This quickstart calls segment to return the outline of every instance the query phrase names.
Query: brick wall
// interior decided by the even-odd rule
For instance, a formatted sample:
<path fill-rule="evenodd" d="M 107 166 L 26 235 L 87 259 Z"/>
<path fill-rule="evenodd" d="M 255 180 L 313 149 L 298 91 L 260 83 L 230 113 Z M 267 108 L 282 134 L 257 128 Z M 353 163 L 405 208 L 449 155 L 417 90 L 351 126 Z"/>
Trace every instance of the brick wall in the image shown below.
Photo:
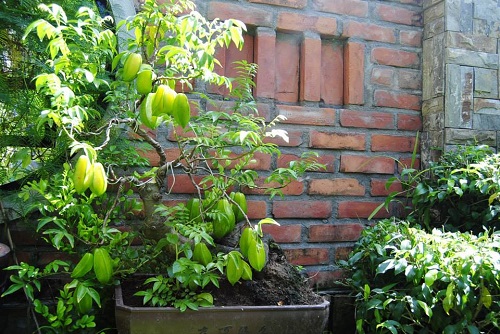
<path fill-rule="evenodd" d="M 289 131 L 290 143 L 280 143 L 283 153 L 283 157 L 259 165 L 264 174 L 269 167 L 281 166 L 305 151 L 316 151 L 327 168 L 325 172 L 310 174 L 307 179 L 294 183 L 286 189 L 287 198 L 270 200 L 258 193 L 249 197 L 252 218 L 271 216 L 280 221 L 281 227 L 270 226 L 266 228 L 283 246 L 294 264 L 305 266 L 313 283 L 320 287 L 330 287 L 341 274 L 334 262 L 346 258 L 354 241 L 358 238 L 370 214 L 383 200 L 388 191 L 384 188 L 385 180 L 399 170 L 394 158 L 408 163 L 415 143 L 416 132 L 421 130 L 421 68 L 423 27 L 421 14 L 422 5 L 420 0 L 373 1 L 347 0 L 281 0 L 199 1 L 197 9 L 210 19 L 236 18 L 246 23 L 249 29 L 244 50 L 240 52 L 234 49 L 220 50 L 219 58 L 226 67 L 220 73 L 231 74 L 230 63 L 238 59 L 245 59 L 259 64 L 255 93 L 261 111 L 269 118 L 282 114 L 288 118 L 281 127 Z M 386 211 L 378 213 L 378 217 L 390 216 Z M 208 87 L 206 92 L 217 93 Z"/>
<path fill-rule="evenodd" d="M 386 180 L 399 170 L 395 159 L 409 163 L 417 132 L 422 128 L 420 108 L 422 92 L 421 76 L 422 40 L 421 0 L 366 1 L 352 0 L 197 0 L 198 10 L 210 19 L 237 18 L 247 24 L 249 31 L 243 52 L 232 48 L 218 51 L 218 58 L 225 66 L 220 72 L 232 75 L 231 62 L 242 58 L 259 64 L 255 93 L 260 113 L 270 120 L 279 114 L 288 117 L 281 127 L 289 131 L 289 143 L 278 141 L 283 153 L 279 159 L 258 155 L 254 168 L 264 175 L 272 168 L 283 166 L 305 151 L 316 151 L 327 168 L 322 172 L 310 173 L 307 178 L 293 183 L 285 189 L 286 198 L 271 199 L 258 192 L 249 194 L 249 215 L 253 220 L 273 216 L 282 226 L 266 226 L 266 230 L 280 243 L 293 263 L 304 266 L 311 278 L 311 283 L 320 288 L 330 288 L 342 274 L 334 262 L 346 258 L 365 225 L 370 214 L 397 185 L 386 191 L 384 186 Z M 18 255 L 24 261 L 35 255 L 40 262 L 48 262 L 56 254 L 40 252 L 33 238 L 20 227 L 13 226 L 13 236 L 26 251 Z M 178 174 L 173 192 L 181 200 L 194 190 Z M 221 109 L 229 103 L 221 98 L 225 91 L 196 83 L 196 89 L 204 91 L 220 101 Z M 109 0 L 115 7 L 118 19 L 127 17 L 128 1 Z M 166 145 L 171 138 L 166 128 L 160 128 L 156 138 Z M 176 154 L 175 146 L 172 142 L 166 155 Z M 393 213 L 382 211 L 376 217 L 387 217 Z"/>

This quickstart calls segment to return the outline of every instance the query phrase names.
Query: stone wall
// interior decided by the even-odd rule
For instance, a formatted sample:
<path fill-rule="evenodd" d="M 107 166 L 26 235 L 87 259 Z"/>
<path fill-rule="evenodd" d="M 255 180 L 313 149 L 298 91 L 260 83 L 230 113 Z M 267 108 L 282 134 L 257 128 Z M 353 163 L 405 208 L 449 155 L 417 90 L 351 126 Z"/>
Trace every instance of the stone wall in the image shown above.
<path fill-rule="evenodd" d="M 422 160 L 429 161 L 437 159 L 442 151 L 461 144 L 482 143 L 498 148 L 499 144 L 497 139 L 500 128 L 499 70 L 498 41 L 500 34 L 500 4 L 495 0 L 424 0 L 423 6 L 424 12 L 423 71 L 423 104 L 422 109 L 424 128 Z"/>

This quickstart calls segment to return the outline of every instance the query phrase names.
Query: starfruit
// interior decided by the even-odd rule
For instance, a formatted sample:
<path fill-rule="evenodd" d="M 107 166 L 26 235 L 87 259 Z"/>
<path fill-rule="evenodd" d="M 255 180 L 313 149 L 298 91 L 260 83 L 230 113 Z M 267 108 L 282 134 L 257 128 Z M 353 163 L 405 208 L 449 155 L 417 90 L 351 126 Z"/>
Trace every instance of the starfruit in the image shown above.
<path fill-rule="evenodd" d="M 244 267 L 243 264 L 244 262 L 240 253 L 236 251 L 232 251 L 228 253 L 227 257 L 226 276 L 229 282 L 233 285 L 240 280 L 244 271 Z"/>
<path fill-rule="evenodd" d="M 159 116 L 167 114 L 172 116 L 172 111 L 177 94 L 174 90 L 167 85 L 159 85 L 155 93 L 155 96 L 152 103 L 153 116 Z"/>
<path fill-rule="evenodd" d="M 73 295 L 73 302 L 78 312 L 82 315 L 89 313 L 92 308 L 92 299 L 91 295 L 87 292 L 88 288 L 81 284 L 79 284 L 75 291 Z"/>
<path fill-rule="evenodd" d="M 71 278 L 80 278 L 84 276 L 86 274 L 92 269 L 94 260 L 93 258 L 93 254 L 91 253 L 86 253 L 81 259 L 78 263 L 73 270 L 71 274 Z"/>
<path fill-rule="evenodd" d="M 241 278 L 244 280 L 252 280 L 252 270 L 250 266 L 246 261 L 242 261 L 243 270 L 242 273 Z"/>
<path fill-rule="evenodd" d="M 230 195 L 231 199 L 237 204 L 232 204 L 232 208 L 235 215 L 236 222 L 239 222 L 245 219 L 245 216 L 248 212 L 247 203 L 246 198 L 244 194 L 240 192 L 231 192 Z"/>
<path fill-rule="evenodd" d="M 213 221 L 213 232 L 214 236 L 218 239 L 222 238 L 233 230 L 235 226 L 235 217 L 231 205 L 228 200 L 224 198 L 218 201 L 216 208 L 219 213 L 218 218 Z"/>
<path fill-rule="evenodd" d="M 266 263 L 266 255 L 265 248 L 263 242 L 260 238 L 256 238 L 251 240 L 251 242 L 248 248 L 248 259 L 250 264 L 255 270 L 260 271 L 263 269 Z"/>
<path fill-rule="evenodd" d="M 73 177 L 73 181 L 76 192 L 80 194 L 84 192 L 88 189 L 92 181 L 93 169 L 90 161 L 87 155 L 80 155 L 75 166 Z"/>
<path fill-rule="evenodd" d="M 108 284 L 113 276 L 113 262 L 109 254 L 106 249 L 102 248 L 98 248 L 94 250 L 94 272 L 98 281 L 102 284 Z"/>
<path fill-rule="evenodd" d="M 149 93 L 143 101 L 140 107 L 139 113 L 139 117 L 142 123 L 146 126 L 154 130 L 155 129 L 160 125 L 162 121 L 162 117 L 153 116 L 152 111 L 152 105 L 155 95 L 155 93 Z"/>
<path fill-rule="evenodd" d="M 153 72 L 150 68 L 146 68 L 140 70 L 137 75 L 136 84 L 136 88 L 138 93 L 144 95 L 150 93 L 152 90 L 153 76 Z"/>
<path fill-rule="evenodd" d="M 193 260 L 197 261 L 199 263 L 204 265 L 205 267 L 208 263 L 212 262 L 212 255 L 206 244 L 202 242 L 200 242 L 195 245 L 193 253 Z"/>
<path fill-rule="evenodd" d="M 140 54 L 136 53 L 130 53 L 126 58 L 124 63 L 122 76 L 122 80 L 128 82 L 132 81 L 136 76 L 140 69 L 142 64 L 142 57 Z"/>
<path fill-rule="evenodd" d="M 174 119 L 181 127 L 185 128 L 189 122 L 190 118 L 190 107 L 189 102 L 187 96 L 183 93 L 178 93 L 173 103 L 173 108 L 172 112 Z"/>
<path fill-rule="evenodd" d="M 251 242 L 257 238 L 257 236 L 255 232 L 252 228 L 248 227 L 244 228 L 241 234 L 239 241 L 240 251 L 244 256 L 248 258 L 248 250 L 250 246 Z"/>
<path fill-rule="evenodd" d="M 189 218 L 191 222 L 192 221 L 196 223 L 198 223 L 202 222 L 201 212 L 200 210 L 201 202 L 199 198 L 192 198 L 187 202 L 186 206 L 188 210 L 189 214 Z"/>
<path fill-rule="evenodd" d="M 98 162 L 97 162 L 93 164 L 93 177 L 91 185 L 90 183 L 90 188 L 93 194 L 97 196 L 101 196 L 102 195 L 106 192 L 107 186 L 107 178 L 106 173 L 102 164 Z"/>

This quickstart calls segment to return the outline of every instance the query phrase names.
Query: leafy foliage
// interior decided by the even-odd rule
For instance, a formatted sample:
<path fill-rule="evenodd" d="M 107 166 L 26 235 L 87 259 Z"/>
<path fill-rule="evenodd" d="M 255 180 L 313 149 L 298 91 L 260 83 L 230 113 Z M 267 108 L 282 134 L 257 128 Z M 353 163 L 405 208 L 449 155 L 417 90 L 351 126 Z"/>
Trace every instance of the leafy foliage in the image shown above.
<path fill-rule="evenodd" d="M 438 162 L 431 162 L 429 167 L 424 170 L 418 170 L 412 167 L 403 169 L 400 176 L 391 178 L 387 184 L 387 188 L 394 182 L 398 181 L 402 184 L 403 192 L 393 192 L 386 200 L 386 205 L 392 201 L 402 200 L 399 196 L 403 195 L 406 200 L 404 205 L 408 204 L 408 220 L 424 227 L 427 231 L 443 227 L 449 231 L 471 231 L 477 234 L 487 229 L 491 230 L 498 229 L 499 199 L 500 188 L 498 184 L 498 172 L 500 165 L 500 156 L 493 153 L 492 149 L 486 146 L 464 146 L 445 153 Z"/>
<path fill-rule="evenodd" d="M 242 46 L 245 26 L 238 20 L 208 21 L 195 11 L 192 1 L 166 1 L 160 5 L 152 0 L 147 0 L 137 15 L 117 24 L 117 29 L 127 29 L 133 36 L 120 51 L 108 17 L 102 18 L 93 8 L 81 7 L 71 17 L 57 4 L 38 6 L 47 18 L 35 20 L 26 29 L 25 38 L 36 35 L 47 49 L 44 71 L 37 74 L 34 80 L 35 90 L 45 101 L 35 124 L 36 130 L 49 129 L 54 134 L 53 145 L 63 152 L 57 172 L 28 183 L 19 194 L 40 216 L 36 230 L 56 249 L 72 254 L 77 261 L 61 268 L 57 273 L 74 279 L 61 290 L 56 310 L 48 309 L 27 290 L 37 312 L 43 315 L 54 332 L 66 333 L 91 328 L 101 303 L 101 294 L 117 280 L 138 272 L 158 273 L 146 280 L 145 290 L 139 293 L 145 302 L 157 306 L 173 306 L 183 310 L 211 305 L 213 301 L 209 290 L 219 286 L 219 279 L 226 279 L 232 284 L 252 278 L 252 271 L 261 271 L 267 262 L 261 225 L 278 223 L 269 218 L 254 223 L 248 218 L 246 199 L 242 191 L 249 188 L 262 188 L 272 196 L 281 195 L 281 189 L 308 171 L 323 168 L 311 153 L 283 168 L 269 172 L 262 183 L 253 167 L 257 154 L 279 156 L 280 148 L 266 139 L 278 136 L 287 141 L 287 132 L 275 128 L 281 117 L 268 122 L 258 114 L 252 91 L 256 65 L 243 62 L 236 63 L 240 76 L 236 79 L 218 75 L 214 67 L 220 65 L 214 55 L 217 47 Z M 192 89 L 194 85 L 225 85 L 234 104 L 232 109 L 191 112 L 188 96 L 173 89 Z M 38 281 L 47 275 L 25 275 L 26 268 L 35 273 L 44 272 L 55 265 L 39 269 L 22 263 L 10 268 L 18 273 L 11 276 L 12 285 L 5 295 L 27 287 L 38 287 Z M 194 190 L 194 197 L 186 203 L 164 206 L 163 199 L 170 194 L 172 184 L 179 175 L 187 176 Z M 115 223 L 122 224 L 127 217 L 136 217 L 139 212 L 144 216 L 143 227 L 129 232 L 116 228 Z M 137 152 L 137 146 L 157 153 L 159 166 L 151 168 Z M 188 94 L 191 104 L 215 105 L 210 96 L 193 91 Z M 219 242 L 232 233 L 237 237 L 240 228 L 248 232 L 233 247 Z M 159 141 L 154 132 L 159 126 L 168 127 L 169 141 Z M 167 156 L 166 151 L 174 148 L 177 156 Z M 137 78 L 141 70 L 152 75 Z M 115 191 L 104 192 L 109 184 Z M 175 102 L 180 95 L 184 104 Z"/>
<path fill-rule="evenodd" d="M 470 233 L 452 232 L 443 232 L 436 229 L 429 233 L 411 226 L 407 222 L 387 219 L 363 231 L 362 235 L 350 257 L 343 265 L 352 273 L 349 283 L 357 294 L 357 329 L 359 333 L 490 333 L 499 331 L 500 303 L 496 297 L 500 291 L 500 285 L 497 278 L 500 273 L 500 234 L 496 233 L 477 236 Z"/>

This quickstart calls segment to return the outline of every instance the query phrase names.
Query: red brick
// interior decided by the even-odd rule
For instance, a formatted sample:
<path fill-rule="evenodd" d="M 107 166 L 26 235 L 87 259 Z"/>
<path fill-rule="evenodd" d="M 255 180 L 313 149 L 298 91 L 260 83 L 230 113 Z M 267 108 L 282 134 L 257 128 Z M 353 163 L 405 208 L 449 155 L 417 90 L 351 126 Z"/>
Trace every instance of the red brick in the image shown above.
<path fill-rule="evenodd" d="M 388 48 L 382 47 L 377 47 L 372 50 L 371 57 L 373 62 L 383 65 L 399 67 L 418 67 L 420 63 L 420 58 L 416 52 L 405 51 L 397 49 Z"/>
<path fill-rule="evenodd" d="M 268 4 L 272 5 L 288 7 L 295 8 L 304 8 L 307 4 L 307 0 L 249 0 L 249 2 L 255 3 Z"/>
<path fill-rule="evenodd" d="M 334 251 L 334 255 L 335 261 L 348 260 L 348 259 L 350 255 L 353 250 L 353 247 L 345 247 L 341 246 L 339 247 L 335 247 Z"/>
<path fill-rule="evenodd" d="M 383 90 L 376 90 L 374 94 L 374 106 L 397 108 L 402 109 L 421 110 L 421 97 L 416 95 L 404 93 L 394 92 Z"/>
<path fill-rule="evenodd" d="M 258 188 L 246 188 L 243 192 L 247 194 L 252 194 L 259 195 L 266 194 L 265 188 L 277 187 L 276 188 L 280 187 L 280 185 L 276 183 L 265 183 L 265 177 L 261 176 L 254 182 Z M 304 190 L 304 185 L 302 181 L 293 180 L 287 185 L 281 189 L 284 195 L 293 196 L 291 195 L 297 196 L 303 194 Z"/>
<path fill-rule="evenodd" d="M 216 73 L 232 78 L 238 77 L 239 74 L 234 62 L 244 60 L 251 64 L 254 60 L 253 58 L 254 54 L 254 37 L 249 35 L 244 35 L 244 44 L 241 50 L 237 48 L 233 43 L 227 48 L 219 48 L 216 53 L 216 57 L 220 62 L 222 67 L 216 67 Z M 208 90 L 210 93 L 214 93 L 226 96 L 229 95 L 229 89 L 225 85 L 219 86 L 213 85 L 209 85 Z"/>
<path fill-rule="evenodd" d="M 263 232 L 271 235 L 276 242 L 283 243 L 297 243 L 301 242 L 302 226 L 300 225 L 277 225 L 263 224 L 262 226 Z"/>
<path fill-rule="evenodd" d="M 399 130 L 419 131 L 422 130 L 422 119 L 420 114 L 418 115 L 414 115 L 400 114 L 398 115 L 397 126 Z"/>
<path fill-rule="evenodd" d="M 406 89 L 421 90 L 422 86 L 422 82 L 421 73 L 419 70 L 401 69 L 398 72 L 398 85 L 400 89 Z"/>
<path fill-rule="evenodd" d="M 197 192 L 195 187 L 191 181 L 188 175 L 184 174 L 177 174 L 174 176 L 170 174 L 167 177 L 167 186 L 169 190 L 170 188 L 172 193 L 185 194 L 192 194 Z M 193 178 L 195 183 L 199 184 L 199 183 L 203 177 L 196 175 Z"/>
<path fill-rule="evenodd" d="M 359 224 L 324 224 L 322 225 L 311 225 L 309 228 L 309 242 L 350 242 L 358 240 L 363 229 L 363 225 Z"/>
<path fill-rule="evenodd" d="M 396 23 L 407 25 L 416 26 L 422 26 L 422 17 L 420 13 L 415 11 L 411 10 L 405 8 L 397 7 L 393 5 L 377 4 L 375 11 L 381 20 Z"/>
<path fill-rule="evenodd" d="M 394 83 L 395 79 L 395 73 L 394 69 L 383 67 L 374 67 L 372 71 L 371 78 L 371 82 L 375 84 L 391 87 Z"/>
<path fill-rule="evenodd" d="M 335 125 L 335 110 L 328 108 L 306 107 L 300 106 L 278 105 L 276 107 L 279 115 L 285 116 L 286 120 L 281 121 L 281 123 L 289 124 L 312 125 Z"/>
<path fill-rule="evenodd" d="M 400 182 L 396 181 L 392 182 L 388 189 L 386 186 L 388 180 L 386 179 L 372 179 L 371 182 L 371 193 L 370 191 L 371 196 L 387 196 L 392 193 L 396 191 L 398 192 L 402 192 L 402 186 Z"/>
<path fill-rule="evenodd" d="M 346 44 L 344 51 L 344 104 L 364 104 L 364 73 L 365 45 L 358 43 L 350 42 Z"/>
<path fill-rule="evenodd" d="M 269 98 L 274 98 L 276 73 L 275 75 L 275 63 L 276 41 L 276 34 L 274 30 L 259 27 L 256 30 L 254 45 L 254 60 L 259 67 L 255 79 L 256 86 L 254 89 L 254 93 L 256 97 Z"/>
<path fill-rule="evenodd" d="M 344 178 L 340 179 L 315 179 L 311 180 L 309 185 L 308 194 L 313 195 L 320 195 L 331 196 L 335 195 L 354 196 L 363 196 L 365 193 L 365 187 L 360 184 L 358 180 L 351 178 Z"/>
<path fill-rule="evenodd" d="M 314 32 L 322 35 L 331 36 L 337 35 L 337 21 L 335 18 L 318 16 L 319 15 L 306 15 L 294 12 L 283 12 L 278 13 L 277 29 L 284 31 L 298 32 L 309 31 Z"/>
<path fill-rule="evenodd" d="M 346 155 L 342 155 L 341 160 L 340 171 L 348 173 L 368 173 L 389 174 L 393 174 L 395 170 L 395 163 L 394 159 L 387 157 L 370 157 L 364 156 Z"/>
<path fill-rule="evenodd" d="M 345 110 L 341 110 L 340 117 L 340 124 L 344 127 L 374 128 L 381 129 L 394 129 L 394 118 L 393 114 L 379 112 L 363 111 Z"/>
<path fill-rule="evenodd" d="M 350 201 L 344 201 L 339 203 L 338 208 L 338 214 L 337 218 L 368 218 L 372 213 L 381 203 L 379 202 Z M 385 218 L 390 217 L 390 213 L 383 209 L 378 211 L 374 218 Z"/>
<path fill-rule="evenodd" d="M 420 31 L 400 31 L 400 43 L 403 45 L 411 46 L 416 47 L 421 47 L 422 45 L 422 32 Z"/>
<path fill-rule="evenodd" d="M 272 210 L 275 218 L 306 218 L 310 219 L 319 218 L 330 218 L 332 211 L 332 203 L 329 201 L 319 201 L 305 200 L 301 201 L 297 200 L 298 201 L 274 201 Z"/>
<path fill-rule="evenodd" d="M 288 261 L 295 265 L 310 265 L 329 264 L 329 250 L 325 248 L 304 248 L 300 249 L 294 248 L 296 249 L 284 249 L 284 251 Z"/>
<path fill-rule="evenodd" d="M 412 152 L 415 144 L 415 138 L 413 137 L 402 136 L 388 135 L 372 135 L 371 140 L 371 150 L 375 152 L 385 151 L 394 152 Z"/>
<path fill-rule="evenodd" d="M 153 167 L 157 167 L 159 166 L 160 158 L 156 151 L 154 149 L 150 149 L 148 150 L 139 150 L 137 151 L 140 157 L 145 158 L 149 161 L 149 165 Z"/>
<path fill-rule="evenodd" d="M 254 6 L 250 8 L 236 4 L 225 2 L 220 2 L 214 1 L 209 3 L 207 17 L 211 20 L 218 18 L 222 20 L 231 19 L 237 19 L 249 25 L 271 27 L 273 23 L 273 13 L 265 9 L 261 9 Z"/>
<path fill-rule="evenodd" d="M 328 0 L 313 0 L 313 8 L 320 11 L 329 12 L 339 14 L 344 14 L 352 16 L 365 17 L 368 15 L 368 4 L 366 1 L 350 0 L 334 0 L 336 1 Z"/>
<path fill-rule="evenodd" d="M 229 114 L 232 114 L 235 107 L 235 101 L 212 100 L 207 105 L 207 111 L 223 111 Z M 257 112 L 260 117 L 264 117 L 267 121 L 271 121 L 271 109 L 269 104 L 263 103 L 257 103 Z"/>
<path fill-rule="evenodd" d="M 396 43 L 395 30 L 392 28 L 386 27 L 374 24 L 361 22 L 357 21 L 346 21 L 344 25 L 342 36 L 347 37 L 358 37 L 367 40 L 377 41 L 389 43 Z"/>
<path fill-rule="evenodd" d="M 348 275 L 344 270 L 340 269 L 335 270 L 321 271 L 307 271 L 309 278 L 308 282 L 312 288 L 317 289 L 322 289 L 329 288 L 333 287 L 337 285 L 339 281 L 344 280 Z"/>
<path fill-rule="evenodd" d="M 250 162 L 243 167 L 246 169 L 250 169 L 264 171 L 271 169 L 271 155 L 265 153 L 259 152 L 255 152 L 254 156 Z M 237 164 L 243 162 L 238 154 L 232 152 L 229 156 L 230 160 L 230 164 L 226 167 L 227 169 L 232 168 Z M 214 151 L 211 155 L 216 158 L 216 153 Z M 211 167 L 214 165 L 210 163 Z"/>
<path fill-rule="evenodd" d="M 295 147 L 299 146 L 303 143 L 303 139 L 302 138 L 303 132 L 299 130 L 289 130 L 291 131 L 287 131 L 289 139 L 288 142 L 283 139 L 280 137 L 268 137 L 263 140 L 267 143 L 273 143 L 279 146 L 288 147 Z"/>
<path fill-rule="evenodd" d="M 415 161 L 412 165 L 412 158 L 402 157 L 398 159 L 398 172 L 401 173 L 402 169 L 407 168 L 412 168 L 419 169 L 421 164 L 421 163 L 420 159 L 415 159 Z"/>
<path fill-rule="evenodd" d="M 321 62 L 321 100 L 323 100 L 325 104 L 331 104 L 342 105 L 344 92 L 343 91 L 344 70 L 343 47 L 341 44 L 334 43 L 330 41 L 323 41 L 322 45 Z"/>
<path fill-rule="evenodd" d="M 300 70 L 300 101 L 310 101 L 317 102 L 320 100 L 321 88 L 321 53 L 322 43 L 319 35 L 309 36 L 310 35 L 305 35 L 301 45 Z"/>
<path fill-rule="evenodd" d="M 365 150 L 365 135 L 361 134 L 341 133 L 335 133 L 315 131 L 311 131 L 310 136 L 310 147 L 317 148 L 341 149 L 356 150 Z"/>
<path fill-rule="evenodd" d="M 276 84 L 275 99 L 284 102 L 297 102 L 299 95 L 299 73 L 300 51 L 300 41 L 296 36 L 285 34 L 278 34 L 276 42 L 276 56 L 275 60 L 276 68 Z"/>
<path fill-rule="evenodd" d="M 250 198 L 247 202 L 248 210 L 248 214 L 249 219 L 262 219 L 268 217 L 267 208 L 267 203 L 264 201 L 250 200 Z"/>
<path fill-rule="evenodd" d="M 325 165 L 326 169 L 322 169 L 317 171 L 318 172 L 328 172 L 333 173 L 335 169 L 334 165 L 335 159 L 335 155 L 322 154 L 318 157 L 317 158 L 317 162 L 321 163 L 321 164 Z M 277 159 L 278 168 L 285 168 L 289 167 L 289 163 L 292 161 L 298 160 L 301 158 L 297 156 L 292 154 L 283 154 Z"/>

